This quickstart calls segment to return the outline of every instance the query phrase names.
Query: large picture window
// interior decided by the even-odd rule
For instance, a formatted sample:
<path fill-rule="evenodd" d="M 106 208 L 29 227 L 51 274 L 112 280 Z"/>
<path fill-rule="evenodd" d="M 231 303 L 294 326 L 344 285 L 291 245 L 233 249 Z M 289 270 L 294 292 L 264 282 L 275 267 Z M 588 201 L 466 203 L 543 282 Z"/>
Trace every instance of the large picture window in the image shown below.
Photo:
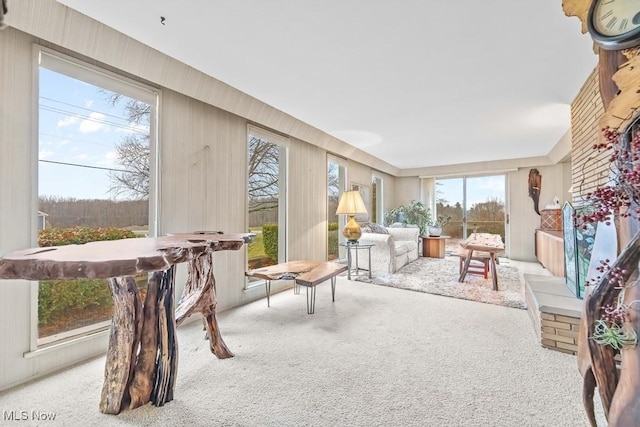
<path fill-rule="evenodd" d="M 157 93 L 72 59 L 42 49 L 38 54 L 38 111 L 39 117 L 38 140 L 38 211 L 39 219 L 38 246 L 50 246 L 85 243 L 90 241 L 156 235 L 155 194 L 155 168 Z M 38 346 L 107 326 L 112 316 L 112 300 L 106 280 L 83 280 L 40 281 L 38 293 Z M 145 288 L 146 276 L 141 276 L 140 281 Z"/>
<path fill-rule="evenodd" d="M 248 270 L 276 264 L 286 260 L 286 201 L 287 141 L 284 137 L 250 126 L 248 130 L 248 220 L 250 232 L 255 233 L 254 241 L 248 245 Z M 257 284 L 260 280 L 249 278 L 246 286 Z"/>
<path fill-rule="evenodd" d="M 328 197 L 327 204 L 328 209 L 327 214 L 327 218 L 328 228 L 327 232 L 328 240 L 327 245 L 328 251 L 327 258 L 329 261 L 340 259 L 339 243 L 344 225 L 344 218 L 336 214 L 336 212 L 340 198 L 346 187 L 346 162 L 342 159 L 329 155 L 327 162 L 327 193 Z"/>

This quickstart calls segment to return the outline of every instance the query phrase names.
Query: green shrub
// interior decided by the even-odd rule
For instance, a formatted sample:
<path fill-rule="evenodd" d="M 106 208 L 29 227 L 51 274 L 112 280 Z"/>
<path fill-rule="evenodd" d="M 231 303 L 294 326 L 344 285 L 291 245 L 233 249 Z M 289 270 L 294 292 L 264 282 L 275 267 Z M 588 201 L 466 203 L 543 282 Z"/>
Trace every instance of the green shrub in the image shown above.
<path fill-rule="evenodd" d="M 40 281 L 38 299 L 38 321 L 41 326 L 51 322 L 60 322 L 71 317 L 88 316 L 85 312 L 83 315 L 79 312 L 108 308 L 113 304 L 109 288 L 105 279 L 70 279 L 62 280 Z M 137 237 L 131 230 L 112 228 L 72 227 L 74 228 L 52 228 L 39 231 L 38 238 L 39 246 L 44 247 L 72 244 L 81 244 L 93 241 L 115 240 L 125 238 L 133 238 Z M 146 282 L 144 274 L 142 280 Z"/>
<path fill-rule="evenodd" d="M 338 256 L 338 249 L 339 239 L 338 222 L 328 222 L 328 260 L 336 259 Z"/>
<path fill-rule="evenodd" d="M 58 246 L 72 244 L 82 244 L 94 241 L 116 240 L 126 238 L 134 238 L 138 236 L 130 230 L 117 228 L 95 228 L 78 226 L 71 228 L 51 228 L 38 231 L 38 246 L 43 247 Z"/>
<path fill-rule="evenodd" d="M 109 288 L 104 280 L 76 279 L 78 280 L 66 280 L 40 281 L 39 287 L 38 312 L 39 324 L 46 324 L 59 318 L 68 316 L 69 313 L 101 307 L 108 307 L 112 305 L 112 300 Z"/>
<path fill-rule="evenodd" d="M 278 224 L 264 224 L 262 228 L 262 232 L 264 245 L 265 254 L 273 260 L 274 264 L 278 262 Z"/>

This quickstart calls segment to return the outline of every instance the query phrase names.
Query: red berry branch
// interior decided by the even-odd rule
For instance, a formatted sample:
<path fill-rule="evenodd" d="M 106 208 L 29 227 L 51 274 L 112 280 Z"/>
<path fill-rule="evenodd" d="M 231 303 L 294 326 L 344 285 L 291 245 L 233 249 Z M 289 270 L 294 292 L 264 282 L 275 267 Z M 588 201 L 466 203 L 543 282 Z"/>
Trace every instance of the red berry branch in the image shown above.
<path fill-rule="evenodd" d="M 619 133 L 617 129 L 607 127 L 602 130 L 605 142 L 600 142 L 593 145 L 593 149 L 599 152 L 611 151 L 608 161 L 615 177 L 607 184 L 598 188 L 594 191 L 586 194 L 584 198 L 590 209 L 575 215 L 574 222 L 576 226 L 586 229 L 587 225 L 602 222 L 610 225 L 614 218 L 618 217 L 622 218 L 631 217 L 640 219 L 640 132 L 636 132 L 631 138 L 627 135 Z"/>

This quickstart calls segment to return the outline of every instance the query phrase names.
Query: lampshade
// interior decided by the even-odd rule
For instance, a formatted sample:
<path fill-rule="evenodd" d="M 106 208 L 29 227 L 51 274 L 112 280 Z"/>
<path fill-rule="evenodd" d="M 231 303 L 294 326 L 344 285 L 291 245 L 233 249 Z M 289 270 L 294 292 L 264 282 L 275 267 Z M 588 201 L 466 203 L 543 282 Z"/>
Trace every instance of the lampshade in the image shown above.
<path fill-rule="evenodd" d="M 337 210 L 336 209 L 336 214 L 348 214 L 367 213 L 366 207 L 358 191 L 347 191 L 342 194 Z"/>
<path fill-rule="evenodd" d="M 361 235 L 361 231 L 360 227 L 355 220 L 355 214 L 360 213 L 367 213 L 367 211 L 359 191 L 347 191 L 342 194 L 336 213 L 337 214 L 345 214 L 349 215 L 349 220 L 343 230 L 343 234 L 348 241 L 353 244 L 356 244 Z"/>

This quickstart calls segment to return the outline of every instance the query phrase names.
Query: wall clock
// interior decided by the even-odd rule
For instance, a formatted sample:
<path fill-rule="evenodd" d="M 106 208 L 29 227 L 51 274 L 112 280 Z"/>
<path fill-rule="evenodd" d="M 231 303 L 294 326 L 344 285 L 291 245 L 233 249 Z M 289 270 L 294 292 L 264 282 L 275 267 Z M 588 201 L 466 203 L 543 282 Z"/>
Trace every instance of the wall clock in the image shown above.
<path fill-rule="evenodd" d="M 640 0 L 593 0 L 589 12 L 587 22 L 589 31 L 595 43 L 607 50 L 617 50 L 629 48 L 640 45 Z"/>

